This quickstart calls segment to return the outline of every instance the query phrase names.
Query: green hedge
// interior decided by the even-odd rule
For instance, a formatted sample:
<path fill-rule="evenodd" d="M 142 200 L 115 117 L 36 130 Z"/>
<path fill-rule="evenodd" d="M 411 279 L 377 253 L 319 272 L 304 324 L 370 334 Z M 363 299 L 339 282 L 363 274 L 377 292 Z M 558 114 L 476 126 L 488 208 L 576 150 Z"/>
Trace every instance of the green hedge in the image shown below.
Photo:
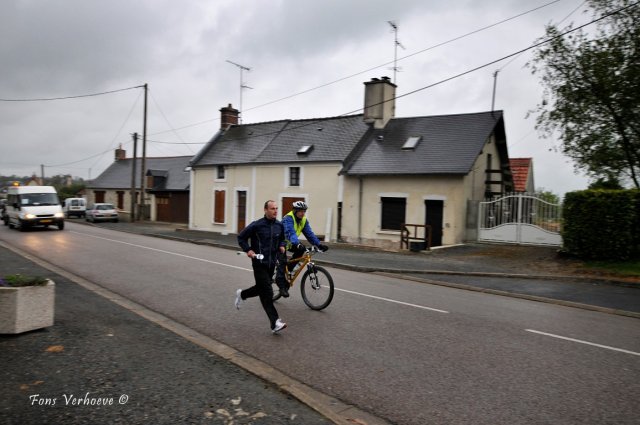
<path fill-rule="evenodd" d="M 640 257 L 640 190 L 586 190 L 567 193 L 563 205 L 563 218 L 564 222 L 562 232 L 564 251 L 583 259 L 598 260 L 602 259 L 625 260 Z"/>

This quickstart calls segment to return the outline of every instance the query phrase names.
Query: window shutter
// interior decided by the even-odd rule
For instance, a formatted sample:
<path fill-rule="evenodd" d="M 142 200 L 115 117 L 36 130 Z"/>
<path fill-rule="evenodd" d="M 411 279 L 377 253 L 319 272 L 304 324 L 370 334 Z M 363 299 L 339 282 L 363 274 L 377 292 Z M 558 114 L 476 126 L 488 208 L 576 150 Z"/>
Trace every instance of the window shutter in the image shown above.
<path fill-rule="evenodd" d="M 214 223 L 225 223 L 225 190 L 216 190 L 214 198 Z"/>

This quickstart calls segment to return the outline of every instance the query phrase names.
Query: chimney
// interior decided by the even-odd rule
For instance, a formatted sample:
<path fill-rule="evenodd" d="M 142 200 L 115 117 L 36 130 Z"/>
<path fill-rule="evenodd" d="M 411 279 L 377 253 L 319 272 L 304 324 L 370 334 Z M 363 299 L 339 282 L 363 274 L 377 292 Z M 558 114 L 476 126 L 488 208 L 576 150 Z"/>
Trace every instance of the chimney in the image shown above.
<path fill-rule="evenodd" d="M 232 125 L 238 125 L 239 110 L 233 108 L 231 103 L 228 107 L 224 107 L 220 109 L 221 115 L 221 130 L 226 130 Z"/>
<path fill-rule="evenodd" d="M 115 151 L 115 162 L 126 159 L 126 150 L 122 149 L 122 145 L 120 145 Z"/>
<path fill-rule="evenodd" d="M 375 78 L 368 82 L 365 82 L 364 119 L 365 123 L 372 124 L 375 129 L 380 129 L 384 128 L 388 121 L 395 116 L 395 91 L 397 86 L 391 82 L 389 77 L 382 77 L 381 79 Z"/>

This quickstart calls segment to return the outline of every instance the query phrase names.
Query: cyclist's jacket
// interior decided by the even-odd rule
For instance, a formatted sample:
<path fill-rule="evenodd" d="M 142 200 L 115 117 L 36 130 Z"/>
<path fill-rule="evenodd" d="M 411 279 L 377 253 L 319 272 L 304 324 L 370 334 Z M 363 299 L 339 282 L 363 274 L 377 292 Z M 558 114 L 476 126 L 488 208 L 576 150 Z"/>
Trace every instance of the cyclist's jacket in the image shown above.
<path fill-rule="evenodd" d="M 284 229 L 282 223 L 276 219 L 271 220 L 264 217 L 251 223 L 240 232 L 237 237 L 238 242 L 241 248 L 245 253 L 252 249 L 257 254 L 265 255 L 263 260 L 252 259 L 254 261 L 266 264 L 270 267 L 275 265 L 276 260 L 279 248 L 285 246 L 284 235 Z"/>
<path fill-rule="evenodd" d="M 283 217 L 282 221 L 287 249 L 294 245 L 300 243 L 298 236 L 302 233 L 311 244 L 316 246 L 322 243 L 320 241 L 312 230 L 307 219 L 306 215 L 299 221 L 295 216 L 293 210 Z"/>

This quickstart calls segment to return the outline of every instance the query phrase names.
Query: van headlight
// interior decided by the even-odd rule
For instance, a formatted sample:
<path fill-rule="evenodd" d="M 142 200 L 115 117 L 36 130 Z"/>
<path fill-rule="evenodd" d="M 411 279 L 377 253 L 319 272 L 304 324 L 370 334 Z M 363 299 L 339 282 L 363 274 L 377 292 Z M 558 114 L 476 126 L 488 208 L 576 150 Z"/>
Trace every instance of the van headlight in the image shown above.
<path fill-rule="evenodd" d="M 62 212 L 58 212 L 54 214 L 54 217 L 57 218 L 64 218 L 64 214 Z"/>
<path fill-rule="evenodd" d="M 24 219 L 31 220 L 36 218 L 36 215 L 34 214 L 28 213 L 24 215 Z"/>

